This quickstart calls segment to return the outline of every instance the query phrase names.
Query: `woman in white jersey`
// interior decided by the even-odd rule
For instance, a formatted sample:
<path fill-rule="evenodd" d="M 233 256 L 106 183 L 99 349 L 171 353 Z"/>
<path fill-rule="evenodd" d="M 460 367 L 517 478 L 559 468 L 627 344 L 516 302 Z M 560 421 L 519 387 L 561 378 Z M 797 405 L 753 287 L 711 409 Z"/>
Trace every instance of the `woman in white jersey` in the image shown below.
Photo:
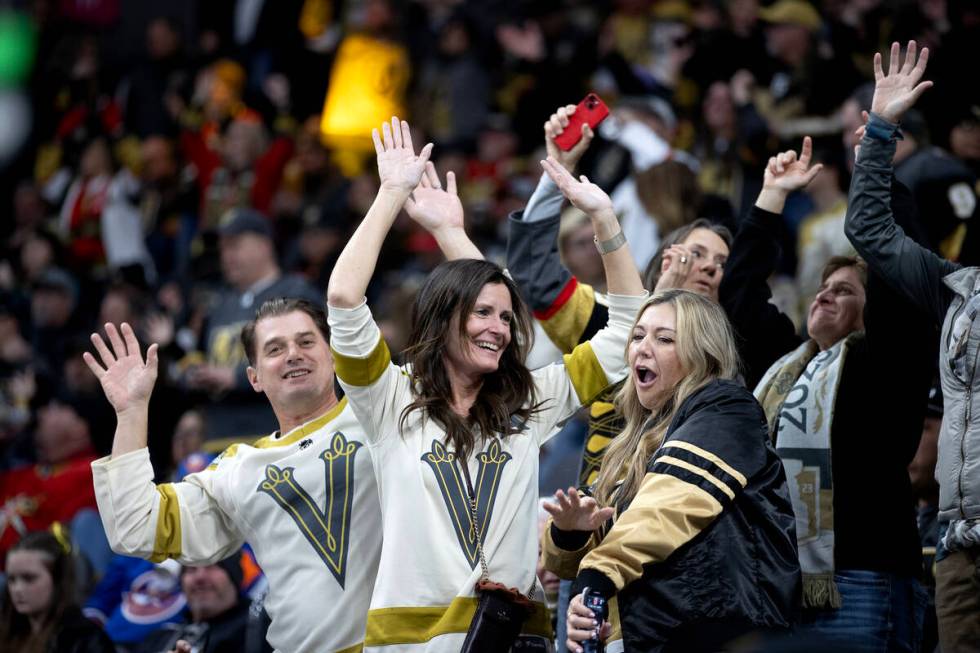
<path fill-rule="evenodd" d="M 513 283 L 499 266 L 485 261 L 463 232 L 461 205 L 436 220 L 422 221 L 452 260 L 438 267 L 425 283 L 414 306 L 407 366 L 395 366 L 364 298 L 383 240 L 404 205 L 417 220 L 424 208 L 456 194 L 451 172 L 444 191 L 428 160 L 431 144 L 415 155 L 408 124 L 395 118 L 374 135 L 381 185 L 375 202 L 339 258 L 329 281 L 328 304 L 336 372 L 372 448 L 382 502 L 384 547 L 367 626 L 365 651 L 460 651 L 477 607 L 476 583 L 484 577 L 540 599 L 543 593 L 535 586 L 538 458 L 540 447 L 580 406 L 627 372 L 623 355 L 629 330 L 645 293 L 606 194 L 585 179 L 577 181 L 552 161 L 542 163 L 568 198 L 591 217 L 606 273 L 610 304 L 608 326 L 564 358 L 564 363 L 529 372 L 524 361 L 530 343 L 530 316 Z M 524 622 L 524 635 L 551 636 L 546 608 L 536 600 L 534 613 Z"/>

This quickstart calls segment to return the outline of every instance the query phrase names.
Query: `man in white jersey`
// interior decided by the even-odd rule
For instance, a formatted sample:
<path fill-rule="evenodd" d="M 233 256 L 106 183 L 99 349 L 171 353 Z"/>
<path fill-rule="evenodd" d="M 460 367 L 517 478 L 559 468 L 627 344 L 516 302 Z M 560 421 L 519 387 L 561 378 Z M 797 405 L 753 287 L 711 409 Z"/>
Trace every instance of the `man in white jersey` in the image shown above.
<path fill-rule="evenodd" d="M 99 510 L 114 552 L 158 561 L 171 557 L 186 565 L 207 565 L 222 559 L 249 542 L 270 584 L 265 604 L 272 621 L 267 638 L 276 651 L 299 653 L 308 651 L 344 653 L 360 651 L 381 548 L 381 523 L 376 481 L 363 431 L 344 399 L 338 400 L 334 388 L 334 364 L 327 344 L 329 333 L 324 312 L 306 300 L 276 299 L 265 302 L 242 332 L 242 341 L 249 360 L 248 377 L 255 391 L 267 394 L 281 429 L 251 445 L 232 444 L 205 471 L 187 476 L 182 482 L 155 485 L 147 447 L 148 404 L 157 373 L 157 345 L 150 345 L 144 361 L 131 326 L 106 324 L 108 346 L 97 333 L 91 336 L 102 363 L 86 352 L 85 361 L 98 378 L 118 417 L 111 455 L 92 464 Z"/>

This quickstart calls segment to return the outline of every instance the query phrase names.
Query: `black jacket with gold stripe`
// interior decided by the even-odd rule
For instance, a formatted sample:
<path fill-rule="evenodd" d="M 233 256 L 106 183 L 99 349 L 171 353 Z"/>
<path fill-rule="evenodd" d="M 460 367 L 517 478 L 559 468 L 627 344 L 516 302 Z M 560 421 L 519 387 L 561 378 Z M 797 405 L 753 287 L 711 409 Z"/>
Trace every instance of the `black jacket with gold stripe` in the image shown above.
<path fill-rule="evenodd" d="M 581 560 L 575 586 L 579 592 L 587 585 L 608 597 L 617 596 L 625 651 L 710 651 L 748 632 L 788 629 L 799 607 L 801 582 L 795 534 L 795 522 L 782 463 L 770 445 L 764 412 L 749 391 L 732 381 L 717 380 L 696 392 L 681 405 L 660 447 L 649 462 L 646 475 L 630 504 L 620 511 L 608 532 L 589 550 L 588 533 L 550 532 L 557 547 L 588 550 Z"/>

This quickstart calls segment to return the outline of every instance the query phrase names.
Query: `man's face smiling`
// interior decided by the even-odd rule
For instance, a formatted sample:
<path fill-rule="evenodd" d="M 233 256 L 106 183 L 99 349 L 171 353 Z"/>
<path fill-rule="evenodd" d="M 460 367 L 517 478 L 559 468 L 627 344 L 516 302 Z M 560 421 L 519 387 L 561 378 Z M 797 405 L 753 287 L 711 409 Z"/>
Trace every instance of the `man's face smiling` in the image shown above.
<path fill-rule="evenodd" d="M 273 407 L 291 412 L 302 411 L 309 404 L 320 402 L 331 393 L 334 377 L 333 361 L 327 343 L 311 318 L 302 311 L 294 311 L 285 315 L 266 318 L 258 322 L 255 329 L 256 363 L 248 371 L 250 382 L 255 390 L 265 393 Z"/>

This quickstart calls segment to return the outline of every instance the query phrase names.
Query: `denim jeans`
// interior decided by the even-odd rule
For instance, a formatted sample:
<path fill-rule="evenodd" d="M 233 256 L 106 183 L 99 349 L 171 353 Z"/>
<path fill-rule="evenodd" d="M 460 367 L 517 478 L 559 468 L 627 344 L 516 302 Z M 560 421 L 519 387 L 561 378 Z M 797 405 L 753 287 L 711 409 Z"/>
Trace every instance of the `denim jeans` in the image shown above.
<path fill-rule="evenodd" d="M 823 610 L 805 609 L 797 632 L 804 636 L 840 646 L 842 650 L 865 653 L 918 653 L 920 649 L 925 606 L 927 597 L 919 582 L 913 579 L 880 572 L 857 570 L 840 570 L 834 575 L 842 602 L 841 608 Z"/>

